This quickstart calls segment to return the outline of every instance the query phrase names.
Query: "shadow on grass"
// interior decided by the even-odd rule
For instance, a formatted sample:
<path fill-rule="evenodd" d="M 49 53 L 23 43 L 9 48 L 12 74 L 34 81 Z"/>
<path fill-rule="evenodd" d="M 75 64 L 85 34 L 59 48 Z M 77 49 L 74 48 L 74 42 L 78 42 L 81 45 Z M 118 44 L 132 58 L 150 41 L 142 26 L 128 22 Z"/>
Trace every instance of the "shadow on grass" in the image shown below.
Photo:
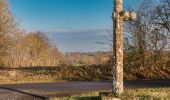
<path fill-rule="evenodd" d="M 19 90 L 8 88 L 0 86 L 0 89 L 7 90 L 19 93 L 33 97 L 39 99 L 46 100 L 48 98 L 34 94 L 29 93 Z"/>
<path fill-rule="evenodd" d="M 79 100 L 102 100 L 100 97 L 96 96 L 92 97 L 75 97 L 72 99 Z"/>

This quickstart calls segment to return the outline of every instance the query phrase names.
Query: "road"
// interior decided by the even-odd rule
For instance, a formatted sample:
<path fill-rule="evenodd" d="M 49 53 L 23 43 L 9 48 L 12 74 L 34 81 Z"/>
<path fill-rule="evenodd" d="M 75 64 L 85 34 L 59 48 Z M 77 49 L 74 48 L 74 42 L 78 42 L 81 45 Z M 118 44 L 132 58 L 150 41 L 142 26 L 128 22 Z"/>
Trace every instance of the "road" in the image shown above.
<path fill-rule="evenodd" d="M 27 96 L 32 97 L 37 98 L 33 100 L 35 100 L 44 99 L 53 96 L 69 96 L 73 94 L 78 94 L 88 92 L 103 90 L 110 90 L 112 87 L 112 82 L 60 82 L 56 83 L 46 83 L 28 84 L 24 84 L 0 85 L 0 100 L 6 99 L 11 100 L 16 100 L 14 99 L 10 99 L 10 97 L 13 98 L 12 95 L 15 95 L 17 99 L 18 98 L 24 99 L 26 95 Z M 137 80 L 133 81 L 125 81 L 124 84 L 125 88 L 151 88 L 166 87 L 170 87 L 170 80 Z M 27 98 L 28 100 L 32 100 L 30 99 L 28 99 L 28 97 Z"/>

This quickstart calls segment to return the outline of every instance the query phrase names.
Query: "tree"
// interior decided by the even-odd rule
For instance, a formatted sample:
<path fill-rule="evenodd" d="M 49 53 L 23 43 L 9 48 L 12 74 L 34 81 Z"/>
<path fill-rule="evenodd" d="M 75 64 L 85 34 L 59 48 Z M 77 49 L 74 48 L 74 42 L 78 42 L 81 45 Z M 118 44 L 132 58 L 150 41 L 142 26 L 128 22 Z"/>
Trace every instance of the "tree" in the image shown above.
<path fill-rule="evenodd" d="M 16 28 L 16 24 L 13 18 L 13 17 L 10 12 L 8 8 L 8 5 L 6 0 L 0 0 L 0 66 L 4 66 L 4 62 L 5 64 L 6 62 L 5 56 L 9 54 L 7 53 L 11 51 L 9 50 L 12 45 L 12 40 L 14 35 L 12 34 L 14 33 Z"/>
<path fill-rule="evenodd" d="M 165 29 L 170 32 L 170 1 L 168 0 L 161 0 L 161 3 L 158 3 L 156 7 L 154 9 L 154 15 L 150 18 L 154 19 L 153 22 L 155 24 L 159 26 L 161 27 L 159 28 Z"/>
<path fill-rule="evenodd" d="M 9 57 L 8 56 L 9 62 L 11 67 L 25 67 L 42 66 L 56 66 L 62 63 L 63 63 L 63 61 L 64 57 L 62 53 L 58 51 L 58 50 L 54 45 L 53 47 L 51 43 L 44 33 L 40 32 L 36 32 L 34 33 L 21 33 L 20 37 L 18 37 L 18 40 L 15 45 L 13 49 L 14 49 L 13 55 L 12 53 Z"/>
<path fill-rule="evenodd" d="M 158 4 L 160 5 L 156 5 L 155 1 L 149 0 L 145 0 L 147 1 L 144 1 L 136 11 L 138 15 L 138 19 L 137 20 L 132 22 L 128 22 L 126 25 L 126 32 L 128 37 L 127 38 L 128 40 L 126 44 L 128 44 L 126 52 L 126 64 L 125 66 L 135 67 L 133 66 L 144 68 L 149 67 L 153 69 L 153 68 L 157 68 L 166 65 L 168 57 L 167 58 L 166 51 L 168 46 L 169 36 L 168 28 L 169 24 L 169 18 L 168 11 L 167 9 L 165 13 L 165 8 L 161 6 L 166 4 L 168 4 L 164 2 L 167 0 L 161 0 L 164 1 Z M 164 9 L 163 11 L 158 9 Z M 164 22 L 164 26 L 163 24 Z"/>

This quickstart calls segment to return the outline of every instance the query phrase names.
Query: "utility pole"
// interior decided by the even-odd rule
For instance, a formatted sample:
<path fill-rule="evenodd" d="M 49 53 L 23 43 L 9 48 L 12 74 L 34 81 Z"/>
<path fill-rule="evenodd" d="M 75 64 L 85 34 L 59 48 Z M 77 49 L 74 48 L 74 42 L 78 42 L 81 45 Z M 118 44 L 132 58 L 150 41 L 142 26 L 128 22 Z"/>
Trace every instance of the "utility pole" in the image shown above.
<path fill-rule="evenodd" d="M 114 0 L 114 10 L 112 14 L 113 24 L 113 60 L 114 64 L 113 62 L 113 67 L 115 70 L 113 77 L 114 81 L 113 82 L 113 92 L 117 93 L 118 94 L 122 94 L 123 92 L 123 87 L 124 89 L 123 84 L 123 25 L 124 21 L 132 20 L 136 19 L 136 14 L 133 12 L 124 12 L 123 9 L 123 0 Z"/>

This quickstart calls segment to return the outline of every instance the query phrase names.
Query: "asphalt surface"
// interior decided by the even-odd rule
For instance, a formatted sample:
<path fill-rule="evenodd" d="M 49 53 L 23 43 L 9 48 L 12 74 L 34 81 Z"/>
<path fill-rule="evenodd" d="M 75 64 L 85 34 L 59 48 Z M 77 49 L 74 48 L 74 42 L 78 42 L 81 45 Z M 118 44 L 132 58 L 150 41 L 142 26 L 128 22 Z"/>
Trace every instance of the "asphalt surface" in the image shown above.
<path fill-rule="evenodd" d="M 45 99 L 49 97 L 58 96 L 69 96 L 74 94 L 78 94 L 95 91 L 104 90 L 111 90 L 112 88 L 112 82 L 60 82 L 56 83 L 48 83 L 22 84 L 12 84 L 0 85 L 0 100 L 38 100 Z M 125 81 L 124 84 L 125 88 L 153 88 L 166 87 L 170 87 L 170 80 L 137 80 L 133 81 Z"/>

